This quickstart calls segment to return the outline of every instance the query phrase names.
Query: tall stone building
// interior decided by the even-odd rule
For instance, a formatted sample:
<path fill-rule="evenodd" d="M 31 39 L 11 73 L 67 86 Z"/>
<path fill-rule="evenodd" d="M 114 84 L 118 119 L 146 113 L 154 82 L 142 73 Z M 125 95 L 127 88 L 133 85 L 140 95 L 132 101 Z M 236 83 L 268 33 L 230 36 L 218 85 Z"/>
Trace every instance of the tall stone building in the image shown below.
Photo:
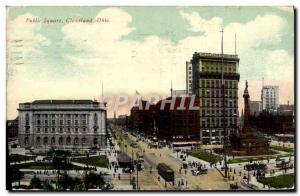
<path fill-rule="evenodd" d="M 277 111 L 277 110 L 279 106 L 279 88 L 280 87 L 276 86 L 267 85 L 262 87 L 261 95 L 262 103 L 262 109 L 268 111 L 268 112 L 272 112 Z"/>
<path fill-rule="evenodd" d="M 223 125 L 228 133 L 228 135 L 237 131 L 238 111 L 238 84 L 240 77 L 238 70 L 239 68 L 239 59 L 237 55 L 206 53 L 194 53 L 190 62 L 192 63 L 192 93 L 200 97 L 200 136 L 202 143 L 206 144 L 209 143 L 222 143 L 224 135 Z M 222 91 L 222 76 L 224 83 L 224 98 Z"/>
<path fill-rule="evenodd" d="M 48 149 L 52 147 L 58 149 L 91 148 L 89 147 L 106 148 L 106 113 L 105 104 L 96 101 L 88 100 L 36 100 L 36 101 L 24 103 L 20 103 L 18 108 L 19 114 L 19 143 L 21 147 L 39 149 Z"/>

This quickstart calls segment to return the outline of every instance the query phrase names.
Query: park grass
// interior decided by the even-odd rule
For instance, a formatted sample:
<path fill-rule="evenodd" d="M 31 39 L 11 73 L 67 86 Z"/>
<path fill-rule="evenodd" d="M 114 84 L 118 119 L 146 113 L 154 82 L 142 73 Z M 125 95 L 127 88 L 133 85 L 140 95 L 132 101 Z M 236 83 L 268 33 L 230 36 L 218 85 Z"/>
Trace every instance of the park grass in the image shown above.
<path fill-rule="evenodd" d="M 223 158 L 219 156 L 212 154 L 209 153 L 205 151 L 201 150 L 196 150 L 198 151 L 192 151 L 188 152 L 188 155 L 192 156 L 205 161 L 210 163 L 214 164 L 218 162 L 223 160 Z"/>
<path fill-rule="evenodd" d="M 16 154 L 11 154 L 9 157 L 9 159 L 11 163 L 18 162 L 33 160 L 33 157 L 24 155 Z"/>
<path fill-rule="evenodd" d="M 283 175 L 271 177 L 261 179 L 260 182 L 263 184 L 271 186 L 271 187 L 279 189 L 280 188 L 291 188 L 294 184 L 294 174 L 289 174 L 287 175 Z"/>
<path fill-rule="evenodd" d="M 229 164 L 240 163 L 255 161 L 259 161 L 271 159 L 276 159 L 277 157 L 281 158 L 288 157 L 288 155 L 282 155 L 280 156 L 273 156 L 257 157 L 241 158 L 236 159 L 232 159 L 228 161 Z"/>
<path fill-rule="evenodd" d="M 12 166 L 15 168 L 24 169 L 28 169 L 45 170 L 54 170 L 61 169 L 56 167 L 51 163 L 36 162 L 32 162 L 30 163 L 26 163 Z M 91 168 L 87 168 L 71 164 L 69 164 L 67 168 L 64 170 L 88 170 Z"/>
<path fill-rule="evenodd" d="M 293 148 L 289 148 L 278 146 L 271 146 L 271 149 L 279 151 L 281 151 L 289 153 L 294 153 L 294 149 Z"/>
<path fill-rule="evenodd" d="M 101 155 L 99 156 L 87 157 L 83 157 L 74 159 L 74 163 L 75 162 L 83 164 L 90 166 L 93 166 L 107 168 L 108 166 L 108 159 L 106 155 Z"/>

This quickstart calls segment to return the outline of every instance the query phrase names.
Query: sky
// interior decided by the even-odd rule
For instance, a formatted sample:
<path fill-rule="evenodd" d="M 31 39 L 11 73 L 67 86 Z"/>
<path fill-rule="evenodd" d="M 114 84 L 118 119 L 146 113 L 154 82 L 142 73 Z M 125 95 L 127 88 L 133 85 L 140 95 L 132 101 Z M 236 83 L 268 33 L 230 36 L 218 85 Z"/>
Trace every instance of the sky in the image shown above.
<path fill-rule="evenodd" d="M 18 104 L 24 102 L 30 102 L 37 99 L 99 99 L 101 95 L 101 83 L 104 87 L 104 94 L 116 95 L 120 94 L 132 96 L 138 91 L 144 98 L 151 94 L 162 95 L 168 95 L 170 91 L 170 84 L 172 79 L 173 89 L 185 89 L 185 62 L 191 60 L 193 52 L 202 52 L 221 53 L 221 37 L 220 30 L 224 28 L 224 54 L 234 54 L 234 38 L 236 33 L 237 41 L 237 53 L 240 59 L 239 71 L 240 75 L 239 90 L 239 111 L 243 108 L 242 94 L 245 86 L 245 81 L 248 80 L 250 100 L 260 100 L 260 93 L 263 77 L 265 85 L 278 85 L 280 90 L 279 100 L 280 104 L 294 103 L 294 13 L 292 7 L 145 7 L 62 7 L 7 7 L 7 119 L 14 119 L 17 115 Z M 102 18 L 107 22 L 84 23 L 80 22 L 67 23 L 67 19 L 95 19 Z M 124 109 L 118 115 L 129 112 Z M 40 22 L 29 22 L 35 20 L 40 20 Z M 107 114 L 112 117 L 112 112 Z"/>

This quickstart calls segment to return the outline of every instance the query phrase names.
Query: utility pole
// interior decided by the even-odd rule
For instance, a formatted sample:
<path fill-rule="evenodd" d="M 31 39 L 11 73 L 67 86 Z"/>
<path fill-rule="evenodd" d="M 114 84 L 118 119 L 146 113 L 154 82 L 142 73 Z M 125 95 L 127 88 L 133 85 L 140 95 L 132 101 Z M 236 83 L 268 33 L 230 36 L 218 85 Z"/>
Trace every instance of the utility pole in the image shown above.
<path fill-rule="evenodd" d="M 224 59 L 223 44 L 223 37 L 224 31 L 223 29 L 219 32 L 221 32 L 221 55 L 222 79 L 222 84 L 221 88 L 222 96 L 222 122 L 224 137 L 224 142 L 223 146 L 224 152 L 224 170 L 225 174 L 224 175 L 226 179 L 228 177 L 227 158 L 227 130 L 225 124 L 226 119 L 225 114 L 225 92 L 224 75 L 224 61 L 223 63 Z"/>
<path fill-rule="evenodd" d="M 136 189 L 139 190 L 139 186 L 138 175 L 138 159 L 139 155 L 137 152 L 136 159 L 136 171 L 137 175 L 136 182 Z"/>

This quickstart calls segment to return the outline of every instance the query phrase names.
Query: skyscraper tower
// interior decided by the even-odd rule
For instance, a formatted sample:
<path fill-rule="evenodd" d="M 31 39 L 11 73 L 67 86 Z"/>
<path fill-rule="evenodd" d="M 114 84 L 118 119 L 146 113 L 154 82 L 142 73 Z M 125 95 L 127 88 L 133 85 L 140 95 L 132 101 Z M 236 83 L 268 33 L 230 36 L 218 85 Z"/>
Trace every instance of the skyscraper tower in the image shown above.
<path fill-rule="evenodd" d="M 200 98 L 200 138 L 203 144 L 212 143 L 223 143 L 224 131 L 223 125 L 225 126 L 229 136 L 232 133 L 237 132 L 238 112 L 238 85 L 240 77 L 238 72 L 239 64 L 239 60 L 238 55 L 207 53 L 194 53 L 191 62 L 193 67 L 192 84 L 193 89 L 192 93 L 196 95 Z M 222 86 L 223 83 L 224 89 Z"/>

